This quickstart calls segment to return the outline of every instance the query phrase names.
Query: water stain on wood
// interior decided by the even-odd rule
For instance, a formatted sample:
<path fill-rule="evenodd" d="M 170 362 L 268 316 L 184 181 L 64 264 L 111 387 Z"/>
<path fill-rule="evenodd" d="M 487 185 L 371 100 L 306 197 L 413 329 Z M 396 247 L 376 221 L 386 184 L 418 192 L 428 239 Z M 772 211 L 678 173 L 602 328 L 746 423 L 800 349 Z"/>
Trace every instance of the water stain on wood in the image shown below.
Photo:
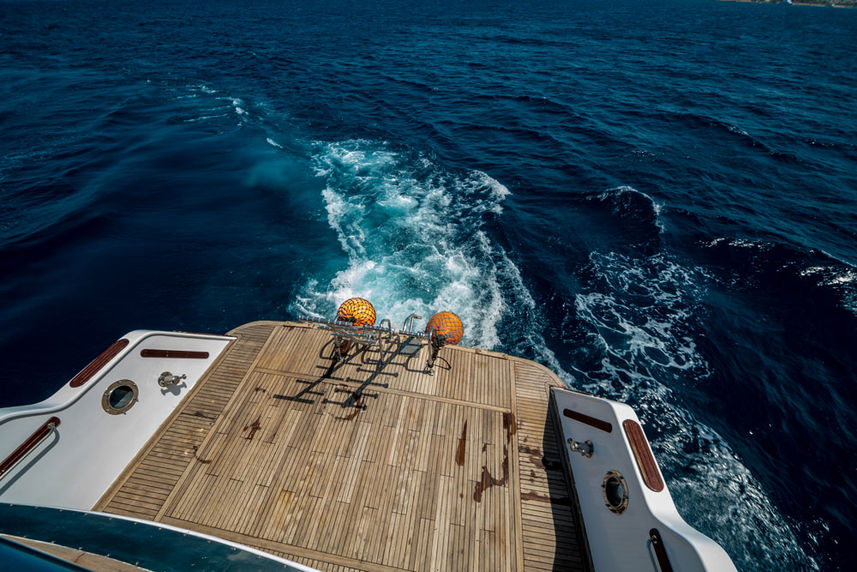
<path fill-rule="evenodd" d="M 531 491 L 532 492 L 521 492 L 521 499 L 527 501 L 534 501 L 548 503 L 556 505 L 562 505 L 569 506 L 570 502 L 569 497 L 552 497 L 539 494 Z"/>
<path fill-rule="evenodd" d="M 466 444 L 467 434 L 467 421 L 465 421 L 460 438 L 459 437 L 458 445 L 455 457 L 455 461 L 458 466 L 463 466 L 465 457 Z"/>
<path fill-rule="evenodd" d="M 511 437 L 516 434 L 517 430 L 517 426 L 515 416 L 512 412 L 503 412 L 503 427 L 506 433 L 507 442 L 511 442 Z"/>
<path fill-rule="evenodd" d="M 476 483 L 473 496 L 474 500 L 478 503 L 482 501 L 482 495 L 484 491 L 493 486 L 503 486 L 508 482 L 509 468 L 508 447 L 504 445 L 504 456 L 502 465 L 503 477 L 500 479 L 495 479 L 485 465 L 482 466 L 482 473 L 479 482 Z"/>
<path fill-rule="evenodd" d="M 541 450 L 537 448 L 530 447 L 525 445 L 519 445 L 519 452 L 528 455 L 530 462 L 539 467 L 544 467 L 544 458 Z"/>
<path fill-rule="evenodd" d="M 353 401 L 354 411 L 347 415 L 343 417 L 338 417 L 338 419 L 350 421 L 356 418 L 363 409 L 363 398 L 362 394 L 354 393 L 353 396 Z"/>
<path fill-rule="evenodd" d="M 562 467 L 561 463 L 548 457 L 540 449 L 526 446 L 527 445 L 519 445 L 519 452 L 528 455 L 530 462 L 539 467 L 549 470 L 557 470 Z"/>
<path fill-rule="evenodd" d="M 246 439 L 251 441 L 255 435 L 261 428 L 260 421 L 260 417 L 257 417 L 255 421 L 251 425 L 243 427 L 245 431 L 249 429 L 249 433 Z"/>

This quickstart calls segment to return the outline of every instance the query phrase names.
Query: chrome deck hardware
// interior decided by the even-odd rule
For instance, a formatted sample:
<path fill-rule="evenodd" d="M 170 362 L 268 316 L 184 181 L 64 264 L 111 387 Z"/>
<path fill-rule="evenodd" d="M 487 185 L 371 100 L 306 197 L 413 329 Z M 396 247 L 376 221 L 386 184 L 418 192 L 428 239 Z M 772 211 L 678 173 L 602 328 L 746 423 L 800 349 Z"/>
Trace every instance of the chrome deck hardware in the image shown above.
<path fill-rule="evenodd" d="M 414 321 L 422 319 L 422 316 L 415 313 L 411 313 L 404 321 L 402 331 L 405 332 L 409 332 L 413 331 Z"/>
<path fill-rule="evenodd" d="M 425 365 L 424 372 L 429 375 L 434 375 L 434 365 L 440 351 L 444 346 L 446 342 L 446 336 L 442 335 L 436 335 L 434 330 L 429 330 L 429 337 L 431 348 L 431 354 Z"/>
<path fill-rule="evenodd" d="M 398 335 L 403 334 L 418 337 L 426 336 L 413 332 L 393 331 L 389 318 L 381 320 L 379 326 L 371 326 L 367 325 L 357 326 L 346 322 L 310 317 L 301 317 L 300 321 L 315 324 L 329 332 L 335 339 L 335 349 L 337 360 L 341 361 L 344 357 L 343 347 L 345 343 L 378 349 L 381 355 L 381 362 L 387 362 L 387 356 L 394 348 L 398 348 Z"/>
<path fill-rule="evenodd" d="M 164 371 L 166 372 L 161 373 L 158 379 L 158 383 L 160 387 L 166 388 L 172 386 L 177 386 L 180 381 L 187 378 L 186 374 L 182 374 L 181 376 L 177 376 L 172 374 L 168 371 Z"/>
<path fill-rule="evenodd" d="M 460 318 L 452 312 L 438 312 L 431 317 L 424 333 L 414 331 L 414 322 L 423 318 L 418 314 L 412 313 L 405 319 L 402 330 L 393 330 L 389 319 L 382 319 L 378 326 L 374 325 L 376 315 L 374 308 L 367 300 L 360 298 L 352 298 L 342 304 L 334 320 L 304 316 L 299 319 L 303 322 L 314 324 L 327 331 L 334 337 L 334 359 L 339 363 L 344 361 L 349 350 L 355 344 L 362 349 L 377 348 L 380 354 L 379 364 L 385 364 L 396 355 L 402 355 L 409 359 L 418 354 L 424 341 L 428 342 L 430 354 L 423 369 L 423 374 L 434 375 L 435 365 L 441 350 L 445 345 L 456 345 L 463 337 L 463 325 Z"/>
<path fill-rule="evenodd" d="M 568 441 L 569 446 L 572 452 L 576 452 L 587 458 L 591 458 L 594 452 L 593 444 L 591 440 L 587 440 L 583 442 L 579 442 L 569 438 Z"/>

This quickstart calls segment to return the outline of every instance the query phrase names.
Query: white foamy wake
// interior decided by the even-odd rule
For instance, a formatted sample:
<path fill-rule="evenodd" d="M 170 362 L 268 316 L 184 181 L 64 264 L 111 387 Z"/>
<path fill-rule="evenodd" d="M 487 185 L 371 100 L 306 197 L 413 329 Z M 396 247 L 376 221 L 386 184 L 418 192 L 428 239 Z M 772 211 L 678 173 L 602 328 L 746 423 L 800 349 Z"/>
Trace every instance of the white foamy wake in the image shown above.
<path fill-rule="evenodd" d="M 412 311 L 426 319 L 436 311 L 447 310 L 457 313 L 465 324 L 464 344 L 490 349 L 504 344 L 501 322 L 521 314 L 535 314 L 535 305 L 517 269 L 502 248 L 491 240 L 485 226 L 491 218 L 502 213 L 502 204 L 509 191 L 497 181 L 479 170 L 455 174 L 437 166 L 425 155 L 393 151 L 387 144 L 363 140 L 316 144 L 313 157 L 316 173 L 326 181 L 323 197 L 329 225 L 334 230 L 349 263 L 327 280 L 315 277 L 307 281 L 292 307 L 293 313 L 332 317 L 339 303 L 352 296 L 366 297 L 375 305 L 379 318 L 389 317 L 397 328 Z"/>
<path fill-rule="evenodd" d="M 596 289 L 585 290 L 576 296 L 575 307 L 577 318 L 592 326 L 590 342 L 605 353 L 602 366 L 610 378 L 640 374 L 672 378 L 678 373 L 697 379 L 708 375 L 707 364 L 696 351 L 696 347 L 688 329 L 688 323 L 696 303 L 704 292 L 707 276 L 701 269 L 684 267 L 661 253 L 639 260 L 615 253 L 603 254 L 594 251 L 589 258 L 590 267 L 595 276 Z M 632 398 L 629 393 L 620 397 L 626 400 Z"/>
<path fill-rule="evenodd" d="M 708 365 L 697 349 L 690 332 L 701 311 L 700 302 L 710 279 L 704 269 L 685 266 L 663 253 L 639 259 L 614 253 L 607 254 L 593 253 L 590 257 L 591 284 L 575 300 L 576 316 L 588 331 L 588 344 L 601 355 L 600 370 L 588 372 L 587 379 L 578 379 L 578 388 L 629 403 L 645 421 L 659 464 L 668 478 L 670 490 L 682 515 L 692 524 L 711 533 L 723 544 L 740 569 L 818 568 L 818 564 L 802 550 L 793 530 L 771 503 L 759 483 L 724 439 L 682 407 L 673 387 L 705 382 L 710 374 Z"/>

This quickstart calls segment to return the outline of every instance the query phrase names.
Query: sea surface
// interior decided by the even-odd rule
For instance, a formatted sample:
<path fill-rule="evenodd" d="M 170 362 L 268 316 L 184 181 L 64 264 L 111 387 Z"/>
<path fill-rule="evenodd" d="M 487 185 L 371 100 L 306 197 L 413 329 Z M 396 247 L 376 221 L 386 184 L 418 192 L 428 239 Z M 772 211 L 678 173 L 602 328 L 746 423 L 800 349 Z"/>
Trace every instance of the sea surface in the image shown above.
<path fill-rule="evenodd" d="M 331 316 L 342 299 L 363 295 L 398 326 L 410 312 L 455 311 L 465 322 L 466 344 L 536 359 L 556 371 L 569 386 L 631 403 L 641 418 L 680 512 L 688 522 L 722 544 L 741 570 L 849 569 L 857 554 L 857 144 L 857 11 L 799 6 L 723 3 L 710 0 L 595 1 L 207 1 L 21 1 L 0 4 L 0 407 L 43 400 L 124 332 L 140 328 L 222 332 L 254 319 L 293 319 L 301 315 Z"/>

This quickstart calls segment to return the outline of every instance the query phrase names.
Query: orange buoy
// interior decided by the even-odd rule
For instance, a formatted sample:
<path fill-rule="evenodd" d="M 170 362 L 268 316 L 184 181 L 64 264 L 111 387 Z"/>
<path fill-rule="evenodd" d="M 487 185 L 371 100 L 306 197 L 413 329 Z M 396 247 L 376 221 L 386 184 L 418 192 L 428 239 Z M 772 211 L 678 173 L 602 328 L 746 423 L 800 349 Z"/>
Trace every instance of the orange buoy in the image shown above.
<path fill-rule="evenodd" d="M 454 345 L 460 342 L 463 336 L 463 324 L 460 318 L 454 313 L 445 311 L 434 314 L 429 320 L 426 326 L 426 332 L 433 330 L 436 335 L 444 335 L 446 344 Z"/>
<path fill-rule="evenodd" d="M 349 322 L 356 326 L 374 325 L 376 318 L 376 313 L 374 307 L 368 300 L 361 298 L 350 298 L 341 304 L 337 313 L 337 321 Z"/>

